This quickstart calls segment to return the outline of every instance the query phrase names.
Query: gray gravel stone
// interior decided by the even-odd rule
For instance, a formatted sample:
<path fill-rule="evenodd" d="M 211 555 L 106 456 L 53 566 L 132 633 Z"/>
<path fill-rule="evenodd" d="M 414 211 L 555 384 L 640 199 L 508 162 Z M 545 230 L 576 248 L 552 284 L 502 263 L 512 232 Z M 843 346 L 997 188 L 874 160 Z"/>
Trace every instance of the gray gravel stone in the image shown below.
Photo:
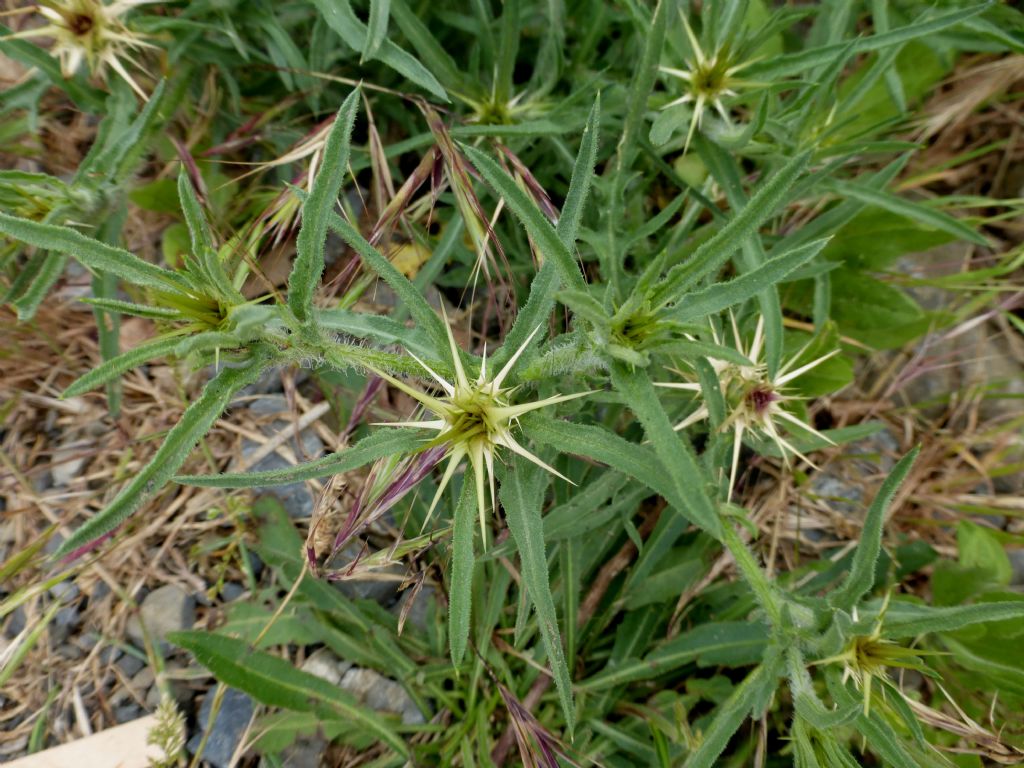
<path fill-rule="evenodd" d="M 425 722 L 425 718 L 404 688 L 398 683 L 373 670 L 356 667 L 352 667 L 343 674 L 339 687 L 349 692 L 361 702 L 376 710 L 400 715 L 404 724 L 420 724 Z"/>
<path fill-rule="evenodd" d="M 204 735 L 209 729 L 209 734 L 202 758 L 215 768 L 227 768 L 254 711 L 253 701 L 248 695 L 231 687 L 225 691 L 219 711 L 211 729 L 209 721 L 215 693 L 211 690 L 204 700 L 198 716 L 200 733 L 196 733 L 188 743 L 188 749 L 194 755 L 198 749 Z"/>
<path fill-rule="evenodd" d="M 1007 550 L 1012 570 L 1011 582 L 1011 586 L 1024 589 L 1024 549 L 1018 548 Z"/>
<path fill-rule="evenodd" d="M 223 602 L 231 602 L 238 599 L 246 592 L 246 588 L 244 585 L 234 582 L 227 582 L 222 587 L 220 595 Z"/>
<path fill-rule="evenodd" d="M 314 507 L 314 500 L 305 483 L 299 482 L 280 486 L 257 487 L 252 490 L 258 495 L 270 494 L 278 498 L 290 516 L 294 518 L 304 518 L 312 516 Z M 317 458 L 323 453 L 324 447 L 322 442 L 316 434 L 308 430 L 302 434 L 302 449 L 299 454 L 300 461 L 304 457 L 310 459 Z M 247 471 L 270 471 L 292 466 L 289 462 L 276 453 L 271 453 L 248 467 Z M 253 441 L 243 440 L 242 455 L 243 461 L 247 464 L 247 459 L 261 449 L 261 445 Z M 278 429 L 287 428 L 287 422 L 276 421 L 263 431 L 272 434 Z"/>
<path fill-rule="evenodd" d="M 144 662 L 133 654 L 125 653 L 117 659 L 116 664 L 125 676 L 132 677 L 143 668 Z"/>
<path fill-rule="evenodd" d="M 142 603 L 139 614 L 131 617 L 127 626 L 128 635 L 136 646 L 144 647 L 142 624 L 147 628 L 154 643 L 159 643 L 161 648 L 165 650 L 169 647 L 165 640 L 168 633 L 191 628 L 195 620 L 195 600 L 178 585 L 169 584 L 161 587 L 148 594 Z"/>
<path fill-rule="evenodd" d="M 301 670 L 320 678 L 336 686 L 341 682 L 342 672 L 339 668 L 340 660 L 333 652 L 326 648 L 320 648 L 307 658 L 301 666 Z"/>
<path fill-rule="evenodd" d="M 143 715 L 143 709 L 134 703 L 129 703 L 114 708 L 112 712 L 115 720 L 117 724 L 121 724 L 133 721 L 139 718 Z"/>

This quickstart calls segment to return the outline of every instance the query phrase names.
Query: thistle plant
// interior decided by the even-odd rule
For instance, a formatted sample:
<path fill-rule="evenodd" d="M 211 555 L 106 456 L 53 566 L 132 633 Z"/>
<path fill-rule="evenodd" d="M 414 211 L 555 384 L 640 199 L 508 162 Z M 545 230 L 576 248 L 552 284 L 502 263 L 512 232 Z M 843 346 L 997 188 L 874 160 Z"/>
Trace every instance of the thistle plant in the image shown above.
<path fill-rule="evenodd" d="M 849 385 L 861 347 L 899 344 L 950 318 L 924 310 L 891 279 L 897 257 L 955 239 L 985 249 L 984 219 L 953 216 L 974 199 L 900 195 L 911 148 L 891 129 L 912 117 L 887 72 L 928 43 L 938 69 L 964 50 L 1015 49 L 1004 20 L 1020 16 L 1006 5 L 935 8 L 919 2 L 821 3 L 775 9 L 744 1 L 702 3 L 699 31 L 689 2 L 679 35 L 670 34 L 678 3 L 581 3 L 567 46 L 560 4 L 528 0 L 443 6 L 371 2 L 365 21 L 345 1 L 258 8 L 227 0 L 167 9 L 153 25 L 187 63 L 141 109 L 129 87 L 113 81 L 97 145 L 75 178 L 0 176 L 0 232 L 14 243 L 4 268 L 18 312 L 29 317 L 72 257 L 94 277 L 89 303 L 103 321 L 131 315 L 151 321 L 155 337 L 126 351 L 107 322 L 99 330 L 102 361 L 66 387 L 65 396 L 83 396 L 152 361 L 173 360 L 190 403 L 160 441 L 138 440 L 140 463 L 67 540 L 57 558 L 111 542 L 184 486 L 257 490 L 324 479 L 317 511 L 336 507 L 338 488 L 358 489 L 338 532 L 303 540 L 289 516 L 265 498 L 252 504 L 268 579 L 251 587 L 259 606 L 231 609 L 221 629 L 172 636 L 223 682 L 289 714 L 259 747 L 280 751 L 279 731 L 318 729 L 385 764 L 504 764 L 514 747 L 547 767 L 557 761 L 704 767 L 752 762 L 752 744 L 790 743 L 798 768 L 858 765 L 854 751 L 863 738 L 873 761 L 906 768 L 935 764 L 929 744 L 943 742 L 902 695 L 877 701 L 894 667 L 948 675 L 976 719 L 986 685 L 1000 690 L 1003 717 L 1024 695 L 999 649 L 1016 647 L 1024 609 L 999 564 L 1000 589 L 979 588 L 932 606 L 905 594 L 940 572 L 941 553 L 904 536 L 917 485 L 931 481 L 911 441 L 863 513 L 843 512 L 856 543 L 785 561 L 735 484 L 743 446 L 793 462 L 817 447 L 864 439 L 875 423 L 818 430 L 805 421 L 805 400 Z M 323 429 L 343 424 L 335 450 L 277 469 L 256 472 L 210 440 L 201 463 L 192 454 L 246 388 L 284 365 L 313 370 L 301 393 L 333 407 Z M 283 659 L 281 651 L 315 643 L 401 684 L 430 725 L 408 728 Z M 401 562 L 413 565 L 408 582 L 433 587 L 439 605 L 419 628 L 368 600 L 350 600 L 321 581 L 357 578 Z M 179 221 L 171 264 L 124 250 L 120 225 L 140 200 L 162 221 Z M 1 43 L 41 67 L 26 83 L 63 89 L 82 110 L 104 103 L 23 40 Z M 197 194 L 210 145 L 219 159 L 264 170 L 260 184 L 240 173 L 225 200 Z M 414 401 L 416 413 L 390 424 L 365 423 L 382 380 Z M 396 541 L 336 565 L 332 558 L 391 510 Z M 114 36 L 74 61 L 113 69 L 141 46 Z M 709 126 L 712 112 L 730 124 L 756 89 L 760 103 L 737 139 Z M 108 29 L 131 38 L 126 4 L 96 5 Z M 965 573 L 998 558 L 999 540 L 962 553 Z M 272 236 L 288 270 L 261 270 L 259 240 Z M 503 282 L 470 290 L 494 254 L 502 254 Z M 462 350 L 441 303 L 456 309 L 475 343 Z M 702 184 L 679 173 L 679 152 L 699 155 Z M 385 316 L 364 300 L 377 280 L 387 287 Z M 253 635 L 251 609 L 266 610 L 275 632 Z M 790 353 L 794 327 L 819 329 L 807 345 Z M 952 73 L 941 71 L 917 89 L 915 102 Z M 759 491 L 787 481 L 752 470 Z M 339 69 L 374 84 L 351 92 Z M 183 161 L 175 191 L 166 174 L 176 155 Z M 318 126 L 298 144 L 291 125 Z M 508 528 L 493 541 L 488 512 Z M 873 232 L 897 233 L 876 250 Z"/>

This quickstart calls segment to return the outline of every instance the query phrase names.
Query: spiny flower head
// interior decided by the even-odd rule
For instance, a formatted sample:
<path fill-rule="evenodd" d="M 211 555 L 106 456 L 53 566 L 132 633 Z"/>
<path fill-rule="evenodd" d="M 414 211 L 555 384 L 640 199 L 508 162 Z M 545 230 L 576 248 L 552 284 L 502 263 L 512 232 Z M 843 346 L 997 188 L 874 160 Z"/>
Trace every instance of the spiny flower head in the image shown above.
<path fill-rule="evenodd" d="M 513 434 L 522 415 L 547 406 L 585 396 L 588 392 L 554 396 L 539 400 L 513 405 L 511 399 L 517 388 L 504 387 L 504 383 L 518 360 L 540 328 L 534 330 L 496 375 L 488 377 L 485 353 L 478 376 L 472 380 L 467 374 L 450 327 L 445 319 L 455 381 L 446 380 L 411 352 L 412 357 L 441 388 L 443 393 L 436 396 L 424 392 L 379 370 L 373 371 L 413 398 L 436 418 L 418 421 L 388 423 L 388 425 L 434 430 L 438 433 L 428 442 L 428 447 L 446 446 L 447 465 L 428 511 L 427 520 L 431 516 L 451 478 L 464 459 L 468 458 L 473 471 L 482 533 L 484 529 L 484 512 L 487 507 L 485 487 L 489 486 L 491 507 L 496 508 L 494 464 L 498 448 L 504 448 L 534 463 L 562 479 L 568 479 L 519 444 Z"/>
<path fill-rule="evenodd" d="M 892 687 L 887 672 L 888 667 L 911 669 L 933 678 L 936 674 L 924 663 L 922 657 L 926 655 L 938 655 L 938 653 L 903 647 L 882 636 L 882 624 L 891 594 L 887 594 L 875 625 L 869 634 L 855 636 L 850 639 L 842 652 L 816 662 L 815 664 L 839 663 L 843 665 L 843 684 L 851 679 L 864 696 L 864 714 L 869 715 L 873 685 L 876 680 L 884 687 Z M 857 611 L 854 607 L 853 620 L 858 621 Z"/>
<path fill-rule="evenodd" d="M 794 367 L 807 348 L 806 346 L 785 362 L 774 376 L 769 374 L 767 364 L 761 359 L 764 345 L 764 318 L 759 317 L 753 339 L 748 348 L 744 343 L 734 316 L 730 313 L 735 349 L 750 363 L 742 364 L 731 361 L 712 359 L 711 364 L 718 378 L 728 412 L 720 429 L 733 431 L 733 447 L 729 489 L 731 494 L 735 481 L 743 435 L 748 431 L 775 442 L 786 464 L 794 454 L 813 466 L 812 462 L 791 444 L 782 434 L 787 425 L 796 427 L 830 443 L 829 439 L 788 411 L 786 406 L 801 398 L 786 393 L 788 385 L 797 378 L 838 353 L 838 349 L 798 367 Z M 680 430 L 709 417 L 709 410 L 703 403 L 693 413 L 676 425 L 675 429 Z M 700 392 L 700 384 L 693 382 L 657 382 L 656 386 Z M 712 335 L 715 343 L 721 345 L 717 330 L 712 326 Z"/>
<path fill-rule="evenodd" d="M 144 101 L 148 98 L 124 65 L 123 60 L 140 69 L 130 55 L 131 50 L 154 46 L 144 40 L 142 35 L 131 30 L 121 17 L 135 7 L 156 0 L 121 0 L 108 4 L 98 0 L 41 0 L 34 9 L 48 21 L 46 25 L 10 35 L 7 39 L 47 37 L 55 40 L 51 51 L 60 61 L 62 73 L 65 77 L 72 77 L 84 61 L 91 73 L 102 76 L 104 68 L 108 66 L 124 79 Z"/>
<path fill-rule="evenodd" d="M 724 47 L 708 55 L 703 50 L 685 14 L 680 10 L 680 15 L 693 54 L 691 59 L 686 61 L 687 69 L 660 66 L 658 71 L 684 81 L 686 92 L 679 98 L 665 105 L 663 110 L 682 104 L 693 103 L 693 113 L 684 146 L 685 154 L 697 128 L 701 125 L 706 107 L 712 106 L 728 124 L 729 114 L 723 99 L 738 96 L 738 89 L 758 85 L 737 77 L 738 73 L 752 62 L 748 61 L 733 65 L 729 53 Z"/>

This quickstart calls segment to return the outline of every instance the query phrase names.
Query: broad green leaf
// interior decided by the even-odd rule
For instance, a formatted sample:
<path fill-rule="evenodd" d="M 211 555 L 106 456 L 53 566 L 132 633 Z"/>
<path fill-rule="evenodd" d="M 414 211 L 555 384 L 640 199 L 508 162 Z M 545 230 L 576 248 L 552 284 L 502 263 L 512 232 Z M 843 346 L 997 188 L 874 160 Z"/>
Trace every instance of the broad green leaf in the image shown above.
<path fill-rule="evenodd" d="M 223 412 L 236 392 L 257 379 L 263 368 L 264 360 L 260 356 L 241 367 L 223 369 L 207 383 L 200 397 L 187 408 L 176 425 L 168 433 L 160 447 L 146 465 L 139 470 L 108 506 L 94 516 L 63 543 L 55 556 L 62 557 L 91 542 L 114 529 L 161 489 L 174 475 L 194 447 L 210 429 Z"/>
<path fill-rule="evenodd" d="M 332 213 L 347 172 L 351 135 L 358 107 L 360 91 L 356 89 L 347 98 L 339 109 L 327 138 L 320 167 L 314 180 L 312 190 L 302 206 L 302 224 L 296 242 L 296 257 L 288 282 L 288 303 L 295 317 L 301 322 L 308 320 L 313 310 L 313 297 L 319 284 L 324 267 L 324 250 L 328 228 L 328 217 Z"/>
<path fill-rule="evenodd" d="M 380 430 L 352 446 L 312 461 L 280 469 L 257 472 L 227 473 L 212 475 L 186 475 L 174 477 L 174 481 L 182 484 L 206 487 L 239 488 L 284 485 L 338 474 L 356 469 L 382 457 L 398 453 L 420 450 L 425 445 L 422 430 L 381 428 Z"/>
<path fill-rule="evenodd" d="M 465 655 L 470 631 L 473 577 L 475 562 L 473 540 L 477 507 L 476 495 L 470 478 L 464 478 L 461 492 L 454 513 L 454 533 L 452 543 L 451 574 L 449 590 L 449 640 L 451 657 L 456 666 L 460 665 Z"/>
<path fill-rule="evenodd" d="M 528 596 L 533 603 L 570 736 L 573 732 L 575 720 L 570 676 L 563 651 L 553 596 L 551 592 L 541 510 L 548 478 L 544 471 L 520 457 L 516 457 L 501 483 L 500 495 L 507 522 L 517 546 Z"/>
<path fill-rule="evenodd" d="M 893 468 L 876 495 L 867 513 L 861 535 L 848 576 L 844 581 L 828 598 L 831 605 L 838 609 L 849 611 L 853 609 L 874 584 L 876 563 L 880 552 L 883 528 L 889 505 L 910 471 L 920 451 L 919 445 L 912 450 Z"/>
<path fill-rule="evenodd" d="M 828 242 L 828 238 L 811 242 L 778 255 L 739 277 L 727 282 L 716 283 L 702 290 L 684 296 L 668 315 L 679 322 L 690 321 L 714 314 L 748 300 L 767 288 L 782 280 L 794 270 L 813 259 Z"/>
<path fill-rule="evenodd" d="M 35 222 L 0 213 L 0 233 L 35 247 L 72 256 L 89 269 L 113 274 L 129 282 L 142 286 L 155 288 L 188 291 L 190 287 L 179 275 L 143 261 L 130 252 L 108 245 L 69 228 Z"/>
<path fill-rule="evenodd" d="M 340 719 L 356 723 L 404 757 L 409 757 L 409 750 L 404 741 L 385 719 L 359 703 L 348 692 L 314 675 L 295 668 L 290 661 L 251 648 L 245 641 L 208 632 L 184 631 L 173 633 L 167 637 L 174 644 L 191 652 L 199 663 L 206 667 L 222 682 L 245 692 L 266 705 L 302 712 L 313 712 L 327 719 Z"/>
<path fill-rule="evenodd" d="M 576 259 L 556 231 L 533 201 L 497 163 L 480 150 L 468 145 L 460 145 L 473 164 L 525 227 L 545 259 L 553 260 L 560 273 L 563 286 L 581 290 L 585 288 L 585 280 Z"/>

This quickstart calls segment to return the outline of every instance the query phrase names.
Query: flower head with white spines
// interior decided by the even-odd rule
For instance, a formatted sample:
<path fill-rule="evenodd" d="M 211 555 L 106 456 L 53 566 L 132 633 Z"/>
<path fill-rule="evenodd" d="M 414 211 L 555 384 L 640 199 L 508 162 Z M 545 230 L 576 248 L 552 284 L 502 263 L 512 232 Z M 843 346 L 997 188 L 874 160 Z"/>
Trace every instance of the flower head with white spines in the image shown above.
<path fill-rule="evenodd" d="M 812 462 L 781 434 L 785 429 L 793 426 L 830 444 L 831 440 L 789 412 L 785 406 L 801 398 L 784 393 L 792 381 L 839 353 L 838 349 L 794 368 L 807 348 L 807 344 L 780 367 L 774 376 L 769 375 L 767 364 L 761 359 L 764 348 L 764 318 L 759 316 L 753 339 L 748 348 L 744 343 L 734 316 L 730 313 L 735 348 L 750 364 L 741 364 L 731 361 L 711 359 L 711 364 L 720 384 L 728 412 L 720 428 L 734 431 L 729 487 L 730 498 L 735 483 L 743 435 L 748 432 L 766 437 L 776 444 L 787 466 L 794 455 L 814 466 Z M 677 431 L 710 417 L 707 404 L 702 404 L 676 426 Z M 656 386 L 700 393 L 701 387 L 697 382 L 657 382 Z M 722 345 L 718 333 L 713 326 L 711 330 L 714 343 Z"/>
<path fill-rule="evenodd" d="M 450 327 L 445 317 L 455 381 L 448 381 L 412 353 L 412 357 L 441 388 L 443 393 L 436 396 L 424 392 L 384 372 L 374 369 L 375 373 L 414 399 L 437 418 L 405 422 L 388 422 L 383 425 L 436 430 L 437 434 L 427 445 L 447 445 L 447 464 L 428 511 L 427 520 L 433 513 L 443 492 L 463 460 L 468 457 L 474 476 L 482 535 L 484 531 L 484 513 L 487 508 L 485 487 L 489 486 L 491 506 L 496 509 L 495 476 L 494 471 L 496 451 L 505 448 L 569 482 L 563 475 L 522 446 L 512 434 L 522 415 L 558 403 L 586 396 L 589 392 L 553 396 L 539 400 L 514 405 L 509 401 L 518 387 L 503 387 L 504 383 L 520 357 L 539 330 L 538 325 L 493 378 L 488 377 L 485 351 L 478 376 L 472 380 L 467 374 Z"/>
<path fill-rule="evenodd" d="M 680 79 L 685 83 L 686 92 L 680 97 L 666 104 L 662 109 L 666 109 L 683 104 L 693 104 L 693 111 L 683 150 L 686 154 L 694 134 L 701 125 L 707 106 L 712 106 L 727 124 L 731 121 L 724 100 L 738 95 L 738 88 L 751 87 L 759 84 L 738 78 L 738 73 L 753 61 L 747 61 L 736 64 L 731 63 L 727 51 L 717 50 L 709 55 L 705 53 L 684 12 L 679 11 L 692 53 L 692 59 L 687 61 L 688 69 L 684 69 L 662 66 L 658 68 L 661 73 Z"/>
<path fill-rule="evenodd" d="M 134 8 L 158 0 L 117 0 L 108 4 L 100 0 L 41 0 L 33 9 L 47 20 L 47 24 L 10 35 L 4 39 L 51 38 L 55 41 L 50 51 L 59 59 L 63 76 L 72 77 L 84 61 L 91 73 L 101 76 L 108 65 L 145 101 L 149 98 L 125 66 L 125 61 L 137 69 L 142 69 L 130 54 L 135 50 L 155 47 L 141 34 L 132 30 L 121 17 Z"/>

